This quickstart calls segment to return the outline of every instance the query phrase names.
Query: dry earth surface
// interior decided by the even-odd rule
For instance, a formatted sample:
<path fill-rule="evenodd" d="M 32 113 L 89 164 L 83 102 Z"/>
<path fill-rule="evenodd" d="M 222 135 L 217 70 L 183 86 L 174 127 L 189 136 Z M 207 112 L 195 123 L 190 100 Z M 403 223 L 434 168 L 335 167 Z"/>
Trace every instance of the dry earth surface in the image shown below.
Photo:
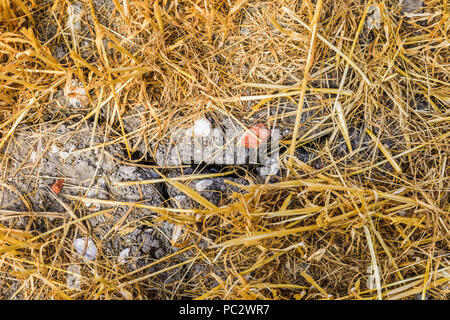
<path fill-rule="evenodd" d="M 447 1 L 262 0 L 164 1 L 104 0 L 9 0 L 0 2 L 0 299 L 449 299 L 449 123 L 450 117 L 449 14 Z M 232 131 L 239 139 L 258 128 L 280 132 L 279 154 L 258 164 L 202 160 L 186 165 L 179 155 L 213 148 L 213 137 Z M 200 136 L 192 146 L 182 140 L 189 135 Z M 214 148 L 224 149 L 222 142 Z"/>

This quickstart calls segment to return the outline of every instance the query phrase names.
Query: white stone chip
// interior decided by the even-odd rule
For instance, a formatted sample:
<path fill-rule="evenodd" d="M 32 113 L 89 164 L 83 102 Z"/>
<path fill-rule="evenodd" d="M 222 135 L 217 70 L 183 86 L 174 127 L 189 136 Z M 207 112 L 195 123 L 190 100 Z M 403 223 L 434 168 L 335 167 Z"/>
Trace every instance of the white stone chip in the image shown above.
<path fill-rule="evenodd" d="M 81 291 L 81 270 L 79 265 L 71 265 L 67 267 L 67 277 L 66 282 L 67 286 L 70 290 Z"/>
<path fill-rule="evenodd" d="M 211 125 L 210 121 L 205 118 L 200 118 L 194 122 L 193 131 L 194 136 L 199 137 L 208 137 L 211 133 Z"/>
<path fill-rule="evenodd" d="M 207 189 L 207 188 L 213 184 L 213 180 L 209 179 L 205 179 L 198 181 L 195 185 L 195 189 L 198 191 L 203 191 Z"/>
<path fill-rule="evenodd" d="M 180 202 L 187 199 L 187 196 L 182 194 L 175 196 L 174 199 Z"/>
<path fill-rule="evenodd" d="M 366 25 L 369 30 L 374 29 L 380 29 L 381 27 L 381 16 L 380 7 L 376 5 L 371 5 L 368 10 L 368 12 L 366 20 Z"/>
<path fill-rule="evenodd" d="M 68 16 L 66 25 L 67 29 L 68 27 L 71 31 L 72 27 L 74 31 L 78 31 L 81 30 L 81 19 L 84 9 L 77 3 L 74 4 L 72 4 L 68 5 L 67 10 L 67 16 Z"/>
<path fill-rule="evenodd" d="M 69 156 L 70 154 L 67 152 L 62 151 L 62 152 L 59 153 L 59 157 L 63 160 L 66 160 Z"/>
<path fill-rule="evenodd" d="M 121 264 L 125 263 L 128 257 L 129 257 L 130 249 L 131 248 L 127 248 L 123 250 L 119 253 L 118 262 Z"/>
<path fill-rule="evenodd" d="M 88 238 L 87 247 L 86 244 L 86 239 L 84 238 L 78 238 L 74 240 L 73 245 L 78 254 L 82 255 L 84 251 L 84 258 L 85 258 L 92 261 L 96 258 L 98 252 L 94 241 L 90 238 Z"/>

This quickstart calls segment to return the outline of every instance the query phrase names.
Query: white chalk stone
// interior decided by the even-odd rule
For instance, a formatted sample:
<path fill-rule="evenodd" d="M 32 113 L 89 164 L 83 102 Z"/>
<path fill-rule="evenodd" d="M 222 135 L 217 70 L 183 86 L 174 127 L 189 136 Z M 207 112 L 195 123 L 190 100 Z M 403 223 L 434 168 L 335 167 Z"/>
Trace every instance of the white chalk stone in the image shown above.
<path fill-rule="evenodd" d="M 60 151 L 59 156 L 62 160 L 66 160 L 69 156 L 70 154 L 67 152 L 63 152 L 65 151 L 61 152 Z"/>
<path fill-rule="evenodd" d="M 60 151 L 58 150 L 60 150 L 58 146 L 54 145 L 51 146 L 51 151 L 52 153 L 56 153 Z"/>
<path fill-rule="evenodd" d="M 180 202 L 187 199 L 187 196 L 182 194 L 175 196 L 174 199 Z"/>
<path fill-rule="evenodd" d="M 209 179 L 205 179 L 198 181 L 195 185 L 195 189 L 198 191 L 203 191 L 207 189 L 207 188 L 213 184 L 213 180 Z"/>
<path fill-rule="evenodd" d="M 72 145 L 68 148 L 70 149 L 66 152 L 67 151 L 63 151 L 59 152 L 59 158 L 62 160 L 67 160 L 67 159 L 71 154 L 71 152 L 75 150 L 75 146 Z"/>
<path fill-rule="evenodd" d="M 129 256 L 130 248 L 127 248 L 123 250 L 119 253 L 118 262 L 121 264 L 125 263 L 127 259 Z"/>
<path fill-rule="evenodd" d="M 101 208 L 101 206 L 97 203 L 92 203 L 87 200 L 83 200 L 83 201 L 87 207 L 88 207 L 91 212 L 96 212 L 100 210 Z M 97 191 L 94 189 L 90 189 L 86 196 L 88 198 L 96 198 L 97 194 Z"/>
<path fill-rule="evenodd" d="M 78 238 L 74 240 L 73 245 L 78 254 L 82 255 L 84 251 L 84 258 L 88 259 L 89 260 L 95 260 L 96 257 L 98 252 L 94 241 L 90 238 L 88 238 L 87 245 L 87 247 L 86 244 L 86 239 L 84 238 Z"/>
<path fill-rule="evenodd" d="M 366 20 L 366 26 L 369 30 L 374 29 L 380 29 L 381 25 L 381 14 L 380 9 L 378 5 L 371 5 L 368 10 L 368 12 Z"/>
<path fill-rule="evenodd" d="M 79 265 L 71 265 L 67 267 L 67 276 L 66 283 L 68 288 L 72 290 L 79 291 L 81 291 L 81 270 Z"/>
<path fill-rule="evenodd" d="M 200 118 L 194 122 L 193 131 L 194 136 L 199 137 L 206 137 L 210 135 L 211 133 L 211 125 L 210 121 L 205 118 Z"/>
<path fill-rule="evenodd" d="M 67 13 L 68 19 L 67 17 L 66 27 L 75 31 L 77 31 L 81 30 L 81 21 L 82 15 L 84 10 L 83 9 L 79 4 L 75 3 L 76 4 L 72 4 L 68 5 L 67 9 Z"/>

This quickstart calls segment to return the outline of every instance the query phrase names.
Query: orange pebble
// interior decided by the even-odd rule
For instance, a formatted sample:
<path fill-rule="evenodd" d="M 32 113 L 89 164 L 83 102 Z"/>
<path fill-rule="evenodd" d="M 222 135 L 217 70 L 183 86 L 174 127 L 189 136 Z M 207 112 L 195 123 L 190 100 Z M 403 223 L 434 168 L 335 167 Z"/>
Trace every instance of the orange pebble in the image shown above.
<path fill-rule="evenodd" d="M 258 148 L 261 143 L 264 143 L 269 139 L 270 135 L 270 130 L 266 128 L 264 124 L 262 123 L 258 123 L 249 128 L 249 132 L 246 133 L 241 141 L 242 146 L 246 148 Z"/>
<path fill-rule="evenodd" d="M 60 179 L 58 180 L 53 184 L 51 188 L 52 190 L 55 194 L 59 194 L 62 188 L 64 181 L 63 179 Z"/>

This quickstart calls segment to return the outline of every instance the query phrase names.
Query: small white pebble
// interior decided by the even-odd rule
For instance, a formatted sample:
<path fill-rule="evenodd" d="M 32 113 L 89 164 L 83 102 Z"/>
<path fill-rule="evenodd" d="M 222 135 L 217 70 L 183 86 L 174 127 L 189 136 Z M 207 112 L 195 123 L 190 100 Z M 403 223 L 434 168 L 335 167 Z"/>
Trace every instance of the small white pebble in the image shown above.
<path fill-rule="evenodd" d="M 119 253 L 118 261 L 120 265 L 121 264 L 125 263 L 129 255 L 130 249 L 131 248 L 127 248 L 123 250 Z"/>
<path fill-rule="evenodd" d="M 60 150 L 58 146 L 54 145 L 51 146 L 51 151 L 52 153 L 56 153 L 60 151 L 58 150 Z"/>
<path fill-rule="evenodd" d="M 188 197 L 185 195 L 181 194 L 176 196 L 175 195 L 174 199 L 180 202 L 186 199 Z"/>
<path fill-rule="evenodd" d="M 198 181 L 195 185 L 195 189 L 198 191 L 203 191 L 207 189 L 207 188 L 213 184 L 213 180 L 209 179 L 205 179 Z"/>
<path fill-rule="evenodd" d="M 63 160 L 66 160 L 69 156 L 70 154 L 67 152 L 62 151 L 62 152 L 59 153 L 59 157 Z"/>
<path fill-rule="evenodd" d="M 86 196 L 89 198 L 93 198 L 95 197 L 97 192 L 96 191 L 95 189 L 90 189 L 87 194 Z"/>
<path fill-rule="evenodd" d="M 95 198 L 96 194 L 96 191 L 94 189 L 90 189 L 86 195 L 86 198 Z M 83 200 L 84 204 L 88 207 L 91 207 L 92 203 L 86 200 Z"/>
<path fill-rule="evenodd" d="M 94 241 L 90 238 L 88 238 L 87 247 L 86 244 L 86 239 L 84 238 L 78 238 L 74 240 L 73 245 L 78 254 L 83 254 L 86 246 L 86 250 L 83 256 L 87 259 L 93 261 L 96 257 L 98 252 Z"/>
<path fill-rule="evenodd" d="M 206 137 L 210 135 L 211 131 L 211 125 L 210 121 L 205 118 L 200 118 L 194 122 L 193 131 L 194 136 L 199 137 Z"/>

